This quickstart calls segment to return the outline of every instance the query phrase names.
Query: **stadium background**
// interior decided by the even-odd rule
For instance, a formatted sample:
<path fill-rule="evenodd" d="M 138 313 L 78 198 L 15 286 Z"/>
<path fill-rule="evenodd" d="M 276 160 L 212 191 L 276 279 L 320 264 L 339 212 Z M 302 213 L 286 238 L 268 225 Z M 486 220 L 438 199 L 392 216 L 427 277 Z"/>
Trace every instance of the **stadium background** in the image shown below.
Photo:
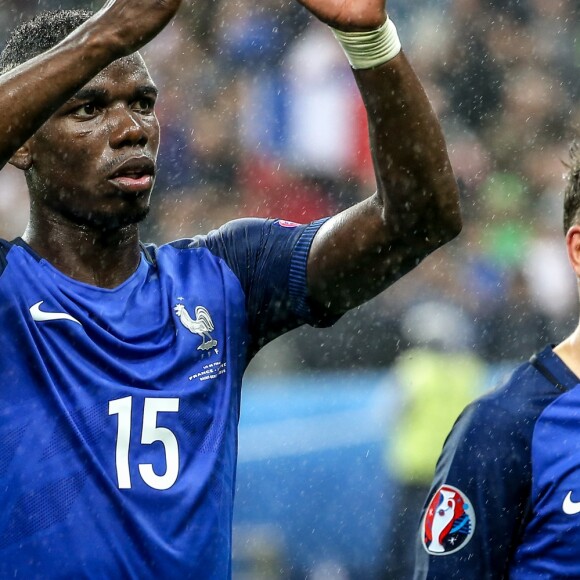
<path fill-rule="evenodd" d="M 347 315 L 331 330 L 299 329 L 267 346 L 254 360 L 246 378 L 241 424 L 235 535 L 235 578 L 243 579 L 312 578 L 316 580 L 377 577 L 391 514 L 398 504 L 386 451 L 403 401 L 392 366 L 415 341 L 409 315 L 417 305 L 428 303 L 434 313 L 451 306 L 462 315 L 461 344 L 485 363 L 477 390 L 488 388 L 511 363 L 527 359 L 540 346 L 563 339 L 577 323 L 577 295 L 573 276 L 567 264 L 562 235 L 562 178 L 569 145 L 580 127 L 580 20 L 575 0 L 389 0 L 389 10 L 398 27 L 402 41 L 442 121 L 461 192 L 465 223 L 463 234 L 374 301 Z M 158 111 L 163 129 L 155 204 L 142 236 L 157 243 L 205 232 L 237 216 L 278 217 L 303 222 L 340 210 L 373 192 L 363 109 L 346 62 L 326 27 L 312 21 L 298 3 L 279 0 L 188 0 L 177 19 L 144 51 L 153 76 L 162 90 Z M 0 236 L 9 239 L 21 233 L 27 220 L 27 199 L 22 175 L 8 166 L 0 174 Z M 15 23 L 42 9 L 101 6 L 100 2 L 37 0 L 3 0 L 0 4 L 0 42 Z M 448 337 L 454 332 L 442 321 L 438 330 Z"/>

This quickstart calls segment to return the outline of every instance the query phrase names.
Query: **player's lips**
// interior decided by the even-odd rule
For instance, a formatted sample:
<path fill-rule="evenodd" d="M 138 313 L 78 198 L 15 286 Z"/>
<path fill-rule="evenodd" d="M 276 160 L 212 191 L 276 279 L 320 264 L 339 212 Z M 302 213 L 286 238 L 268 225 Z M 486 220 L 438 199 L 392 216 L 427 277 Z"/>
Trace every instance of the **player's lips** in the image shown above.
<path fill-rule="evenodd" d="M 150 158 L 142 156 L 131 158 L 122 163 L 117 167 L 113 171 L 108 177 L 109 181 L 115 184 L 116 187 L 125 192 L 140 192 L 149 190 L 153 184 L 153 179 L 155 172 L 155 164 Z"/>

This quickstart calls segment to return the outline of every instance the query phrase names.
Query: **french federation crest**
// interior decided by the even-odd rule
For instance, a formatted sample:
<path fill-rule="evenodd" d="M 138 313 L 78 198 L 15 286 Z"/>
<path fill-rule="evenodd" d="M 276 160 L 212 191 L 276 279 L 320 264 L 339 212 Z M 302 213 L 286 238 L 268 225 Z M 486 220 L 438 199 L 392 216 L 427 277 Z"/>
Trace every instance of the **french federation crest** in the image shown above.
<path fill-rule="evenodd" d="M 183 304 L 177 304 L 173 309 L 184 327 L 188 329 L 191 333 L 199 335 L 203 341 L 197 348 L 197 350 L 207 351 L 217 346 L 217 340 L 213 339 L 210 333 L 214 330 L 214 325 L 211 317 L 207 309 L 202 306 L 195 307 L 195 319 L 192 318 Z"/>
<path fill-rule="evenodd" d="M 434 495 L 426 511 L 421 528 L 423 548 L 431 555 L 447 555 L 458 551 L 468 543 L 474 533 L 475 525 L 475 514 L 471 503 L 461 491 L 451 485 L 442 485 Z"/>

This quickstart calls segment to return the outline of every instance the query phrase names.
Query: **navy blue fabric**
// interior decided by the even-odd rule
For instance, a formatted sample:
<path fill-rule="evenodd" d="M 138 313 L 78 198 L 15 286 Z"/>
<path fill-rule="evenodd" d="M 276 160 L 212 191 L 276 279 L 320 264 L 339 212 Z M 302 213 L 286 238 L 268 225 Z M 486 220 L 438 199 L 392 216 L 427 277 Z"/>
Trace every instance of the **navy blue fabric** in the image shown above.
<path fill-rule="evenodd" d="M 419 532 L 415 578 L 438 580 L 456 579 L 549 578 L 577 578 L 580 567 L 578 557 L 573 567 L 561 567 L 556 549 L 545 549 L 546 544 L 560 542 L 547 519 L 545 495 L 553 478 L 563 477 L 554 470 L 555 454 L 558 440 L 566 435 L 560 426 L 554 427 L 551 409 L 567 409 L 564 413 L 568 418 L 576 412 L 568 397 L 577 392 L 578 379 L 553 352 L 551 347 L 546 347 L 533 361 L 517 368 L 505 384 L 482 397 L 467 407 L 457 421 L 445 443 L 423 514 L 440 486 L 449 485 L 461 491 L 474 515 L 473 537 L 457 551 L 439 554 L 429 553 L 423 540 L 425 531 L 423 523 Z M 561 507 L 565 494 L 555 495 L 549 509 L 563 514 Z M 570 489 L 577 489 L 580 500 L 580 478 L 576 487 L 569 483 Z M 580 535 L 580 519 L 576 519 L 576 530 Z M 580 442 L 577 437 L 573 443 L 579 447 Z M 579 536 L 575 552 L 578 556 Z M 580 467 L 580 455 L 575 465 Z"/>

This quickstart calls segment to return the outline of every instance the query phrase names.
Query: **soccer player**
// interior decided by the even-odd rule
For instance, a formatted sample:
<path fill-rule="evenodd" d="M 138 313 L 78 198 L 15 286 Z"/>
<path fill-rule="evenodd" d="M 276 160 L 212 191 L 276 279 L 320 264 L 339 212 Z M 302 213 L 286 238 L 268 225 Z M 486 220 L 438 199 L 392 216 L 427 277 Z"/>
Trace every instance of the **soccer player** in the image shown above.
<path fill-rule="evenodd" d="M 580 325 L 571 336 L 555 347 L 549 346 L 516 369 L 505 384 L 468 406 L 454 426 L 444 446 L 424 512 L 420 532 L 415 579 L 483 579 L 578 578 L 580 574 L 580 336 Z M 564 227 L 569 260 L 576 275 L 580 281 L 580 148 L 576 143 L 571 150 L 571 162 L 564 204 Z"/>
<path fill-rule="evenodd" d="M 0 340 L 3 382 L 0 397 L 0 577 L 194 578 L 219 579 L 231 577 L 230 551 L 241 377 L 255 350 L 281 333 L 302 324 L 327 324 L 383 289 L 460 231 L 458 196 L 441 131 L 420 84 L 401 51 L 395 27 L 386 17 L 384 0 L 304 0 L 303 4 L 318 18 L 334 27 L 351 63 L 368 111 L 378 188 L 373 197 L 330 219 L 300 226 L 280 220 L 245 219 L 232 222 L 206 235 L 157 247 L 140 242 L 138 224 L 147 213 L 156 170 L 159 128 L 155 112 L 156 88 L 137 50 L 170 22 L 181 0 L 110 0 L 95 14 L 72 11 L 41 14 L 15 31 L 0 57 L 0 158 L 25 172 L 31 200 L 30 223 L 20 239 L 0 242 Z"/>

